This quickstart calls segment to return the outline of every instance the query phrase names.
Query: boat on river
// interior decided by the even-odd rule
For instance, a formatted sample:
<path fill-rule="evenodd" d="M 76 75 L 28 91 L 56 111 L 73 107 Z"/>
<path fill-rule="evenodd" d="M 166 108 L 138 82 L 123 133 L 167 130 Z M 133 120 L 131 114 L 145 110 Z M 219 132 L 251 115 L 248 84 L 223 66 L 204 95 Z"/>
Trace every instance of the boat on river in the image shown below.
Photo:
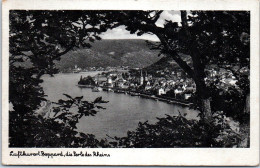
<path fill-rule="evenodd" d="M 113 91 L 116 93 L 125 93 L 125 91 L 119 90 L 118 91 L 117 89 Z"/>
<path fill-rule="evenodd" d="M 114 90 L 110 88 L 108 88 L 109 93 L 110 92 L 114 92 Z"/>
<path fill-rule="evenodd" d="M 140 94 L 141 93 L 130 92 L 130 95 L 133 96 L 139 96 Z"/>
<path fill-rule="evenodd" d="M 158 100 L 158 99 L 155 95 L 151 95 L 149 98 L 153 100 L 159 101 Z"/>
<path fill-rule="evenodd" d="M 84 85 L 78 84 L 77 86 L 81 88 L 94 88 L 94 86 L 90 85 Z"/>
<path fill-rule="evenodd" d="M 103 91 L 112 92 L 113 92 L 115 91 L 110 88 L 103 88 Z"/>
<path fill-rule="evenodd" d="M 98 92 L 102 91 L 102 88 L 100 87 L 94 87 L 92 90 L 92 92 Z"/>

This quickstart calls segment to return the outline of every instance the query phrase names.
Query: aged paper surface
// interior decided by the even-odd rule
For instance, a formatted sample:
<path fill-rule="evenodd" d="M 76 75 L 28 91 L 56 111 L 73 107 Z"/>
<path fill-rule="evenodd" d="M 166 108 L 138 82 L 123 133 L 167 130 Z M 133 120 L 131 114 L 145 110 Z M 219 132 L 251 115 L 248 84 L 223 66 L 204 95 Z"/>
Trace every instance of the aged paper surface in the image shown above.
<path fill-rule="evenodd" d="M 2 63 L 2 164 L 7 165 L 142 165 L 147 166 L 151 165 L 158 166 L 217 166 L 255 166 L 259 164 L 259 1 L 255 0 L 174 0 L 138 0 L 134 1 L 128 0 L 123 1 L 111 0 L 78 0 L 74 1 L 64 0 L 57 0 L 53 1 L 49 0 L 42 1 L 30 0 L 5 0 L 2 5 Z M 9 22 L 10 17 L 9 10 L 102 10 L 177 10 L 175 11 L 185 10 L 226 11 L 250 11 L 250 106 L 250 146 L 245 148 L 215 147 L 211 148 L 203 147 L 191 147 L 165 148 L 161 147 L 153 148 L 77 148 L 70 147 L 66 148 L 46 147 L 28 147 L 24 146 L 16 147 L 10 147 L 9 136 L 9 113 L 10 107 L 9 96 L 9 39 L 10 35 Z M 31 127 L 37 127 L 37 125 L 31 125 Z"/>

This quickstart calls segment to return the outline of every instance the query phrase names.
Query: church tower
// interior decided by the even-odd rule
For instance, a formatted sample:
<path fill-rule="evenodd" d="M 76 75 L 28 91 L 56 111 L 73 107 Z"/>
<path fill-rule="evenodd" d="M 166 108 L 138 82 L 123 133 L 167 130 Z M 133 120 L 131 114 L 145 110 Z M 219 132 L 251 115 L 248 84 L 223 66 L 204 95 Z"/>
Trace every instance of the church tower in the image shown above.
<path fill-rule="evenodd" d="M 112 79 L 110 75 L 107 79 L 107 83 L 110 84 L 112 84 Z"/>
<path fill-rule="evenodd" d="M 146 83 L 148 81 L 148 77 L 147 72 L 146 70 L 145 81 Z"/>
<path fill-rule="evenodd" d="M 142 70 L 141 70 L 140 83 L 140 85 L 143 85 L 144 81 L 143 74 L 142 75 Z"/>

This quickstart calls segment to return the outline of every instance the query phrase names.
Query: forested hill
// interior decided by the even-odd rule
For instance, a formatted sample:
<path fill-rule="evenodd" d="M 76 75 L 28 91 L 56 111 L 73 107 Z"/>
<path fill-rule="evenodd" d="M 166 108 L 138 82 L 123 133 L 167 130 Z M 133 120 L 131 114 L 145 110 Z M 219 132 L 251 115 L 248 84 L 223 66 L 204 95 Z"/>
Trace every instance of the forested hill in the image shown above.
<path fill-rule="evenodd" d="M 149 73 L 153 74 L 154 72 L 158 70 L 162 70 L 166 68 L 171 71 L 181 70 L 181 68 L 179 66 L 172 58 L 163 56 L 159 58 L 161 59 L 159 60 L 153 64 L 150 65 L 145 68 L 145 70 Z M 192 62 L 191 58 L 187 55 L 180 53 L 179 52 L 180 57 L 186 62 L 187 62 L 189 66 L 190 64 L 191 66 Z"/>
<path fill-rule="evenodd" d="M 142 67 L 146 67 L 156 62 L 162 58 L 158 56 L 158 51 L 150 50 L 145 41 L 146 40 L 128 39 L 121 40 L 106 40 L 96 41 L 90 44 L 93 46 L 89 49 L 78 49 L 70 52 L 62 56 L 60 61 L 57 62 L 57 66 L 60 70 L 64 70 L 70 68 L 74 68 L 75 64 L 76 65 L 81 68 L 93 67 L 94 66 L 98 67 L 117 66 L 130 66 L 131 68 Z"/>

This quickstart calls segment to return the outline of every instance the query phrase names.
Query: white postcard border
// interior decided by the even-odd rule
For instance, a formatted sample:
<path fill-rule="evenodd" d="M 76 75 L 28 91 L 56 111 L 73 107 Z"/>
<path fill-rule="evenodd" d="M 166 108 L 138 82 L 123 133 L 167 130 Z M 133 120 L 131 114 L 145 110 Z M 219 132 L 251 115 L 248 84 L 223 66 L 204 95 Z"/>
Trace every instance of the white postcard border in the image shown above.
<path fill-rule="evenodd" d="M 4 0 L 2 6 L 2 96 L 2 160 L 3 164 L 12 165 L 166 165 L 173 165 L 178 166 L 182 165 L 189 166 L 211 165 L 242 166 L 256 166 L 259 162 L 259 2 L 256 0 L 156 0 L 123 0 L 125 1 L 107 0 L 44 0 L 40 1 L 34 0 Z M 172 10 L 250 10 L 251 14 L 251 47 L 250 64 L 251 68 L 250 73 L 250 106 L 251 110 L 250 117 L 250 148 L 147 148 L 122 149 L 116 148 L 26 148 L 8 148 L 8 92 L 9 88 L 8 79 L 8 74 L 9 65 L 8 60 L 9 52 L 9 19 L 8 15 L 10 9 L 25 9 L 57 10 L 61 9 L 90 10 L 97 9 L 104 10 L 108 9 L 115 10 L 145 10 L 149 9 Z M 52 158 L 42 157 L 10 157 L 10 151 L 42 152 L 61 152 L 74 151 L 79 152 L 81 151 L 90 153 L 95 152 L 105 153 L 110 155 L 110 157 L 70 157 L 66 158 L 56 157 Z"/>

